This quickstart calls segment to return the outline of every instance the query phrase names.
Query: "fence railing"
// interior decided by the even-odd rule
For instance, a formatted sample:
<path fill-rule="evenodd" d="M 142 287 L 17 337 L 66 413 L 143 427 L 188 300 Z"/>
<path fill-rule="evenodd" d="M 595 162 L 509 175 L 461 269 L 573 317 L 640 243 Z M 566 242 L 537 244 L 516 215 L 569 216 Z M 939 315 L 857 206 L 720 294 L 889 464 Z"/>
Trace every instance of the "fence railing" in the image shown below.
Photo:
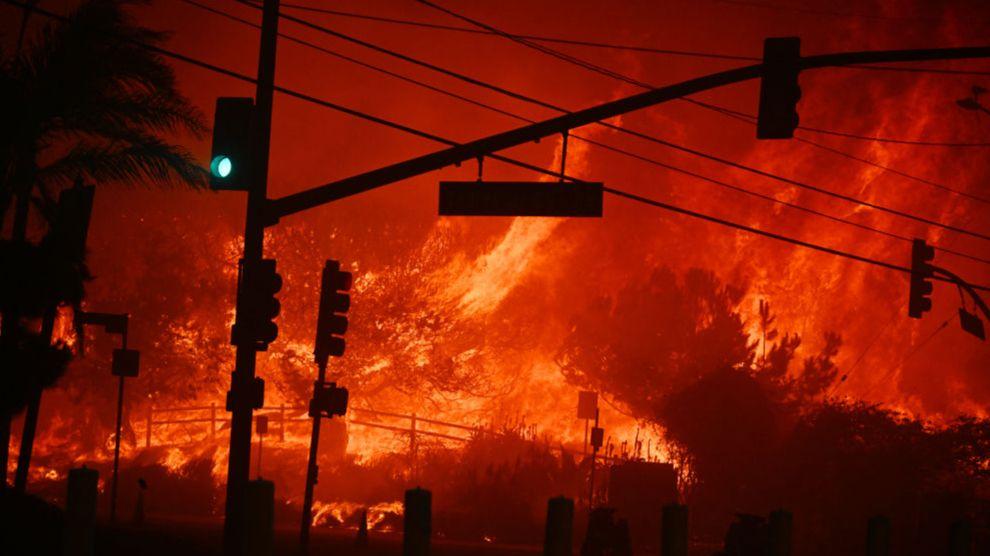
<path fill-rule="evenodd" d="M 481 426 L 474 426 L 421 417 L 414 413 L 406 414 L 375 410 L 368 408 L 348 407 L 347 424 L 389 431 L 408 436 L 409 452 L 414 462 L 422 437 L 458 442 L 468 442 L 474 434 L 499 434 L 498 430 Z M 229 429 L 230 417 L 222 405 L 211 403 L 210 405 L 173 407 L 158 407 L 150 406 L 145 416 L 145 448 L 154 446 L 154 427 L 180 425 L 208 425 L 206 434 L 211 441 L 216 439 L 218 434 Z M 260 415 L 266 415 L 277 428 L 274 432 L 280 443 L 285 441 L 287 425 L 311 423 L 307 407 L 281 404 L 256 410 L 254 414 L 255 419 Z M 638 457 L 630 453 L 615 454 L 599 453 L 596 458 L 604 462 L 624 461 Z M 525 439 L 538 442 L 534 428 L 526 430 L 532 433 L 530 437 L 524 434 Z M 552 452 L 563 452 L 562 446 L 547 446 Z M 393 423 L 377 422 L 378 418 L 392 419 Z M 200 414 L 189 417 L 182 416 L 196 412 Z M 450 434 L 455 431 L 466 433 L 462 435 Z"/>
<path fill-rule="evenodd" d="M 355 407 L 350 407 L 347 424 L 392 431 L 409 435 L 411 451 L 416 449 L 417 437 L 423 436 L 459 442 L 467 442 L 471 435 L 487 431 L 483 427 L 471 426 L 421 417 L 414 414 L 402 414 Z M 210 440 L 215 440 L 218 433 L 229 428 L 230 419 L 223 407 L 214 403 L 202 406 L 158 407 L 150 406 L 145 415 L 144 428 L 146 449 L 154 444 L 154 431 L 156 427 L 179 425 L 206 425 L 205 430 Z M 276 427 L 275 434 L 280 442 L 284 441 L 287 425 L 293 423 L 311 423 L 311 418 L 307 415 L 308 407 L 281 405 L 256 410 L 254 417 L 265 414 Z M 399 422 L 387 423 L 376 421 L 377 418 L 386 418 Z M 454 431 L 465 432 L 464 436 L 449 433 Z M 448 430 L 445 432 L 433 430 L 437 428 Z"/>

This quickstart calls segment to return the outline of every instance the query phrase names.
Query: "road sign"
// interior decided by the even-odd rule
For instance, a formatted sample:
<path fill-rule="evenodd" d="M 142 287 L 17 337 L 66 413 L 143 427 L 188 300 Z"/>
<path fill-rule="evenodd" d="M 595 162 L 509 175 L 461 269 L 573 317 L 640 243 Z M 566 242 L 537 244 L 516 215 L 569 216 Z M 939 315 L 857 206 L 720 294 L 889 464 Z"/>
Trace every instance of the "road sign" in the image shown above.
<path fill-rule="evenodd" d="M 597 410 L 597 393 L 589 391 L 579 391 L 578 407 L 577 411 L 579 419 L 595 419 Z"/>
<path fill-rule="evenodd" d="M 960 308 L 959 311 L 960 321 L 962 329 L 968 333 L 982 340 L 986 340 L 984 325 L 981 319 L 975 314 L 971 313 L 964 308 Z"/>
<path fill-rule="evenodd" d="M 124 349 L 115 349 L 112 358 L 112 375 L 116 376 L 133 378 L 138 376 L 140 352 L 138 350 Z"/>
<path fill-rule="evenodd" d="M 555 217 L 602 217 L 603 184 L 586 182 L 572 183 L 546 182 L 472 182 L 440 182 L 439 201 L 439 215 L 444 216 L 532 216 Z"/>

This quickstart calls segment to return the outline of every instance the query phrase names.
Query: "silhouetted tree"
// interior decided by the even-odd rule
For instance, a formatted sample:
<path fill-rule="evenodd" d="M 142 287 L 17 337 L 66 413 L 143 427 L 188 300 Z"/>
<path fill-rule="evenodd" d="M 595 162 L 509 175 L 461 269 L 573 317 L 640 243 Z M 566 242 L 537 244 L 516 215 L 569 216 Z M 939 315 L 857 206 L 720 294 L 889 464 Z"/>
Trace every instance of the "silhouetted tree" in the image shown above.
<path fill-rule="evenodd" d="M 52 23 L 22 51 L 1 61 L 0 116 L 5 131 L 0 138 L 0 206 L 5 214 L 13 195 L 35 191 L 43 215 L 48 216 L 57 191 L 80 176 L 100 184 L 112 183 L 205 186 L 207 174 L 188 151 L 162 138 L 178 132 L 204 133 L 206 128 L 200 113 L 177 89 L 173 69 L 158 55 L 140 45 L 161 43 L 166 35 L 137 25 L 123 8 L 141 2 L 134 0 L 87 0 L 62 22 Z"/>
<path fill-rule="evenodd" d="M 163 138 L 179 132 L 204 133 L 203 117 L 177 89 L 174 73 L 161 57 L 141 45 L 159 44 L 166 35 L 138 26 L 124 9 L 138 2 L 131 0 L 87 0 L 64 20 L 47 25 L 38 38 L 0 60 L 0 117 L 4 131 L 0 136 L 0 219 L 16 197 L 15 239 L 24 236 L 30 199 L 44 219 L 51 222 L 58 191 L 80 177 L 98 183 L 204 186 L 207 174 L 187 150 Z M 26 361 L 33 358 L 15 352 L 36 344 L 31 324 L 22 322 L 63 304 L 79 307 L 87 274 L 81 262 L 58 261 L 59 253 L 41 246 L 5 245 L 0 253 L 6 273 L 3 290 L 5 362 Z M 6 376 L 5 384 L 49 386 L 65 368 L 66 356 L 54 353 L 33 361 L 57 361 L 61 364 L 40 370 L 37 364 L 8 366 L 8 373 L 35 373 L 39 376 Z M 3 415 L 24 405 L 15 390 L 5 390 Z M 42 348 L 62 351 L 63 347 Z"/>
<path fill-rule="evenodd" d="M 572 321 L 570 331 L 557 354 L 557 361 L 565 375 L 571 380 L 612 396 L 641 415 L 655 416 L 665 396 L 682 389 L 707 373 L 726 368 L 747 368 L 753 363 L 755 343 L 750 341 L 737 307 L 744 293 L 744 289 L 722 284 L 712 272 L 693 268 L 680 277 L 668 268 L 658 268 L 645 281 L 631 284 L 614 295 L 597 299 Z"/>

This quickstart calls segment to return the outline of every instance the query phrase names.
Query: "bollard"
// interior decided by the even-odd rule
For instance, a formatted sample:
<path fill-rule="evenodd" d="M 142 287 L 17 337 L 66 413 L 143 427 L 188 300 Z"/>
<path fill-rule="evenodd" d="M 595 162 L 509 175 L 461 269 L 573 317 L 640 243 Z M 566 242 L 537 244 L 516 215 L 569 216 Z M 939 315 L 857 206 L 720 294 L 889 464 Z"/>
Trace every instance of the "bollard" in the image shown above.
<path fill-rule="evenodd" d="M 355 541 L 355 546 L 360 549 L 366 548 L 368 545 L 368 510 L 366 508 L 361 511 L 359 518 L 359 526 Z"/>
<path fill-rule="evenodd" d="M 404 502 L 404 521 L 403 556 L 428 556 L 430 552 L 431 524 L 431 492 L 417 487 L 406 491 Z"/>
<path fill-rule="evenodd" d="M 64 555 L 69 556 L 92 556 L 94 552 L 95 524 L 99 475 L 97 471 L 84 467 L 70 470 L 68 478 L 65 519 L 65 534 Z"/>
<path fill-rule="evenodd" d="M 548 499 L 544 548 L 543 552 L 544 556 L 572 556 L 572 549 L 574 507 L 574 501 L 563 496 Z"/>
<path fill-rule="evenodd" d="M 874 516 L 868 520 L 867 543 L 867 556 L 889 556 L 890 532 L 890 522 L 888 518 L 884 516 Z"/>
<path fill-rule="evenodd" d="M 972 527 L 968 520 L 961 519 L 952 523 L 950 530 L 949 551 L 949 556 L 971 556 L 972 552 Z"/>
<path fill-rule="evenodd" d="M 245 529 L 244 527 L 246 553 L 250 556 L 271 556 L 273 548 L 274 508 L 274 482 L 259 479 L 247 482 L 244 500 L 245 504 L 244 511 Z"/>
<path fill-rule="evenodd" d="M 769 548 L 768 552 L 769 556 L 790 556 L 791 552 L 793 519 L 791 513 L 785 510 L 776 510 L 770 514 L 768 526 L 768 534 Z"/>
<path fill-rule="evenodd" d="M 661 535 L 661 556 L 687 556 L 688 550 L 688 509 L 686 505 L 672 504 L 663 507 L 662 512 Z"/>

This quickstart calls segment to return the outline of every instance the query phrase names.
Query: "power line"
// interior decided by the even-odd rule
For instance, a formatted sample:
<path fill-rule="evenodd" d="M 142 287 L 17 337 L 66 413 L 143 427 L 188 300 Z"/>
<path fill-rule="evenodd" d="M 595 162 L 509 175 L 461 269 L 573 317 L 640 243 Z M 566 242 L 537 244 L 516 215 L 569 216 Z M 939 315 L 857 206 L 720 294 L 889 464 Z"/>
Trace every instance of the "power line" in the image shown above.
<path fill-rule="evenodd" d="M 902 366 L 922 348 L 930 342 L 936 336 L 942 331 L 947 328 L 953 317 L 955 310 L 953 310 L 949 317 L 920 342 L 913 346 L 902 356 L 900 365 Z M 873 384 L 865 394 L 867 397 L 873 394 L 878 386 L 888 379 L 897 367 L 892 367 L 884 373 L 882 377 Z"/>
<path fill-rule="evenodd" d="M 516 99 L 554 110 L 566 113 L 567 110 L 549 103 L 480 80 L 380 46 L 299 18 L 287 15 L 281 15 L 285 19 L 310 28 L 341 39 L 443 74 L 479 87 L 485 88 Z M 756 118 L 750 115 L 689 98 L 684 98 L 680 100 L 729 115 L 734 114 L 740 117 Z M 594 66 L 593 71 L 606 71 L 610 77 L 621 79 L 641 87 L 652 89 L 652 86 L 615 73 L 599 66 Z M 627 129 L 616 126 L 603 122 L 599 124 L 621 132 L 628 133 Z M 240 3 L 256 8 L 258 7 L 246 0 L 233 0 Z M 572 59 L 583 66 L 584 62 L 572 57 L 568 57 L 568 62 Z M 861 137 L 862 139 L 884 141 L 884 138 L 871 138 Z M 511 38 L 515 36 L 499 31 L 504 36 Z M 675 144 L 667 144 L 673 148 L 681 148 Z M 555 51 L 555 55 L 566 56 Z"/>
<path fill-rule="evenodd" d="M 659 48 L 641 45 L 619 44 L 588 40 L 570 39 L 542 35 L 520 34 L 512 34 L 516 37 L 541 42 L 653 54 L 740 61 L 762 61 L 761 57 L 722 53 Z M 406 26 L 479 35 L 497 35 L 490 31 L 475 28 L 441 24 L 429 22 L 364 14 L 326 8 L 287 3 L 282 3 L 282 7 L 334 16 Z M 846 69 L 878 70 L 892 72 L 903 72 L 982 76 L 990 76 L 990 71 L 962 70 L 935 68 L 905 68 L 889 66 L 863 65 L 839 66 Z"/>
<path fill-rule="evenodd" d="M 514 114 L 452 92 L 363 61 L 300 38 L 279 31 L 278 36 L 287 40 L 307 47 L 348 62 L 441 94 L 472 104 L 510 116 L 514 116 Z M 208 6 L 196 0 L 180 0 L 185 3 L 233 21 L 255 28 L 260 29 L 260 25 L 222 10 Z"/>
<path fill-rule="evenodd" d="M 485 23 L 471 18 L 427 0 L 416 0 L 420 3 L 453 17 L 498 34 L 513 41 L 558 59 L 623 82 L 649 90 L 656 89 L 654 85 L 635 79 L 610 69 L 515 36 Z M 939 147 L 990 147 L 990 142 L 953 142 L 910 140 L 881 137 L 871 137 L 845 132 L 805 126 L 797 126 L 802 130 L 860 140 L 920 146 Z M 683 100 L 720 112 L 730 110 L 719 106 L 684 98 Z"/>
<path fill-rule="evenodd" d="M 786 6 L 747 0 L 714 0 L 723 3 L 780 11 L 788 11 L 818 16 L 825 16 L 845 18 L 852 18 L 900 22 L 907 21 L 916 21 L 932 23 L 938 21 L 931 18 L 912 16 L 894 16 L 848 12 L 841 12 L 802 7 L 790 5 Z"/>
<path fill-rule="evenodd" d="M 990 199 L 976 195 L 924 178 L 911 174 L 902 171 L 866 158 L 860 157 L 851 153 L 801 137 L 795 137 L 795 140 L 835 154 L 891 173 L 906 178 L 976 201 L 983 203 L 990 204 Z"/>
<path fill-rule="evenodd" d="M 959 227 L 941 223 L 930 219 L 874 203 L 774 174 L 706 153 L 628 129 L 608 125 L 614 129 L 621 130 L 646 140 L 681 150 L 685 152 L 762 176 L 784 182 L 794 186 L 837 198 L 845 201 L 948 230 L 990 241 L 990 236 Z M 514 41 L 557 58 L 575 63 L 587 69 L 608 75 L 617 79 L 648 89 L 655 88 L 650 85 L 580 60 L 540 45 L 535 45 L 528 41 L 515 39 L 506 33 L 484 23 L 470 18 L 426 0 L 417 0 L 421 3 L 451 16 L 503 35 Z M 697 104 L 709 106 L 698 101 L 693 101 Z M 714 108 L 719 111 L 724 110 L 719 107 Z"/>
<path fill-rule="evenodd" d="M 876 228 L 763 194 L 666 163 L 575 134 L 569 134 L 574 138 L 607 150 L 703 181 L 747 195 L 837 222 L 906 242 L 911 242 L 913 238 Z M 279 33 L 283 37 L 368 68 L 467 103 L 528 123 L 536 123 L 535 120 L 451 92 L 370 64 L 342 55 L 330 50 L 308 42 L 299 40 L 294 37 Z M 990 264 L 990 260 L 936 245 L 934 247 L 942 252 L 986 264 Z M 194 0 L 182 1 L 247 25 L 258 26 L 248 21 L 202 5 Z"/>
<path fill-rule="evenodd" d="M 947 147 L 966 148 L 970 147 L 979 148 L 990 146 L 990 142 L 962 142 L 938 141 L 910 140 L 878 136 L 870 136 L 814 127 L 798 126 L 798 130 L 864 141 L 918 146 L 937 147 Z M 755 126 L 758 119 L 756 115 L 692 99 L 686 99 L 694 104 Z"/>
<path fill-rule="evenodd" d="M 911 67 L 901 67 L 887 66 L 867 65 L 858 65 L 838 66 L 838 68 L 871 70 L 892 72 L 919 73 L 949 75 L 982 76 L 990 76 L 990 71 L 968 70 L 961 70 L 945 68 Z"/>
<path fill-rule="evenodd" d="M 510 97 L 564 113 L 569 112 L 565 109 L 540 100 L 436 65 L 327 28 L 300 18 L 287 15 L 282 15 L 285 19 L 344 40 L 463 81 Z M 779 180 L 794 186 L 813 189 L 821 194 L 838 197 L 844 200 L 921 222 L 930 225 L 985 239 L 990 237 L 965 230 L 957 230 L 952 226 L 939 223 L 935 221 L 892 209 L 812 186 L 717 157 L 645 134 L 604 122 L 598 123 L 613 130 L 632 135 L 698 156 L 702 156 L 706 158 L 766 177 Z M 695 104 L 733 113 L 735 112 L 690 99 L 683 99 Z M 256 7 L 245 0 L 234 0 L 243 4 Z M 651 87 L 642 83 L 640 86 Z"/>
<path fill-rule="evenodd" d="M 658 208 L 694 217 L 699 219 L 826 253 L 888 269 L 911 273 L 910 268 L 801 240 L 727 220 L 606 186 L 603 191 L 613 195 Z M 456 142 L 426 132 L 353 110 L 298 92 L 275 86 L 276 91 L 356 116 L 412 134 L 450 145 L 456 145 Z M 231 70 L 217 66 L 159 47 L 138 41 L 128 40 L 133 44 L 159 54 L 245 81 L 253 82 L 255 79 Z M 559 176 L 558 173 L 492 154 L 488 156 L 553 176 Z M 67 18 L 39 8 L 34 8 L 36 12 L 64 22 Z M 17 0 L 0 0 L 5 3 L 23 8 L 25 4 Z M 972 288 L 981 291 L 990 291 L 990 286 L 970 284 Z M 937 276 L 932 279 L 950 283 L 955 282 L 942 276 Z M 568 176 L 570 181 L 580 181 Z"/>
<path fill-rule="evenodd" d="M 408 134 L 451 146 L 457 146 L 457 142 L 402 124 L 364 112 L 350 108 L 285 87 L 275 85 L 273 90 L 289 96 L 367 121 L 404 132 Z M 177 60 L 220 74 L 250 83 L 256 83 L 256 78 L 158 46 L 123 37 L 114 37 L 163 56 Z M 553 177 L 560 177 L 560 173 L 502 155 L 491 153 L 488 157 L 508 164 Z M 59 21 L 66 22 L 68 18 L 38 7 L 32 7 L 34 12 Z M 0 0 L 5 3 L 24 9 L 26 4 L 18 0 Z M 573 181 L 581 181 L 575 179 L 569 178 Z"/>
<path fill-rule="evenodd" d="M 944 141 L 912 140 L 875 136 L 868 136 L 847 132 L 808 126 L 799 126 L 798 129 L 815 133 L 863 141 L 916 146 L 958 148 L 983 148 L 990 147 L 990 142 L 960 142 Z"/>
<path fill-rule="evenodd" d="M 916 181 L 979 202 L 990 204 L 990 198 L 974 195 L 959 189 L 955 188 L 881 164 L 877 162 L 803 137 L 795 136 L 794 140 L 837 155 Z M 707 104 L 699 101 L 694 102 L 703 108 L 717 111 L 729 117 L 755 126 L 756 116 L 722 107 Z"/>
<path fill-rule="evenodd" d="M 653 159 L 618 149 L 602 143 L 575 135 L 571 136 L 575 138 L 596 146 L 623 154 L 650 164 L 654 165 L 729 189 L 746 195 L 751 196 L 830 220 L 906 242 L 912 242 L 914 238 L 883 230 L 823 212 L 801 205 L 782 200 L 750 190 L 707 176 Z M 990 263 L 990 260 L 939 246 L 933 246 L 939 251 L 982 263 Z"/>
<path fill-rule="evenodd" d="M 757 57 L 720 53 L 704 52 L 674 49 L 666 49 L 637 45 L 619 44 L 595 41 L 522 34 L 515 37 L 536 41 L 588 47 L 690 57 L 740 61 L 762 61 Z M 491 32 L 468 27 L 439 24 L 428 22 L 371 15 L 319 7 L 315 7 L 296 4 L 284 3 L 283 7 L 298 10 L 343 17 L 416 27 L 480 35 L 496 35 Z"/>
<path fill-rule="evenodd" d="M 651 206 L 678 213 L 750 233 L 778 240 L 814 250 L 892 270 L 903 272 L 911 274 L 910 268 L 832 248 L 749 226 L 677 206 L 609 187 L 604 187 L 606 193 Z M 971 286 L 982 291 L 990 291 L 990 287 L 984 286 Z M 946 278 L 936 276 L 945 282 L 952 282 Z"/>

